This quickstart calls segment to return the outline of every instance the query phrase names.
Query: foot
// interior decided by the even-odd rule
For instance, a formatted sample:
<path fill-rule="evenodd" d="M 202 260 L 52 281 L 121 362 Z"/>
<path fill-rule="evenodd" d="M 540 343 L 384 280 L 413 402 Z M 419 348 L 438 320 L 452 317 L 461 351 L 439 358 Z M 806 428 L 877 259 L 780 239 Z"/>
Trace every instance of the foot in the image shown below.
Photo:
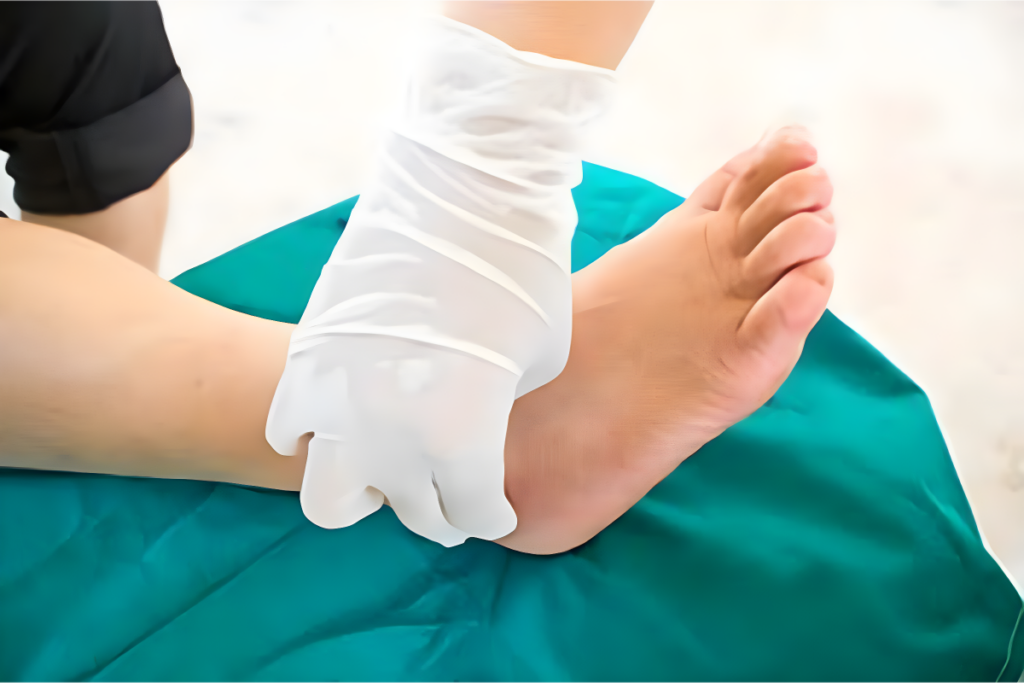
<path fill-rule="evenodd" d="M 512 412 L 506 460 L 506 490 L 520 520 L 516 531 L 499 542 L 514 549 L 535 553 L 560 552 L 583 543 L 620 516 L 692 453 L 762 405 L 782 384 L 799 358 L 806 336 L 824 312 L 832 287 L 832 268 L 823 260 L 834 246 L 835 230 L 829 206 L 833 188 L 802 128 L 784 128 L 732 160 L 701 185 L 686 202 L 640 236 L 616 248 L 574 277 L 573 341 L 567 368 L 556 380 L 517 401 Z M 520 440 L 511 438 L 516 425 L 527 425 Z"/>

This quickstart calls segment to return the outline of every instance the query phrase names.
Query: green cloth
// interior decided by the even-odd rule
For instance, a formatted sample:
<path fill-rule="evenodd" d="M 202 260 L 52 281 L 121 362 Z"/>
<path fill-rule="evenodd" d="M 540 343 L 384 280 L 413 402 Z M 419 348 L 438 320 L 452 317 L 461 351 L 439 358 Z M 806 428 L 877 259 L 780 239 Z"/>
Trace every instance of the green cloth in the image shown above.
<path fill-rule="evenodd" d="M 347 530 L 326 531 L 304 520 L 296 494 L 226 485 L 10 470 L 0 471 L 0 679 L 193 679 L 973 680 L 1016 679 L 1024 666 L 1022 600 L 984 547 L 927 399 L 920 389 L 859 336 L 828 312 L 811 334 L 794 373 L 767 405 L 694 454 L 623 517 L 583 547 L 554 557 L 527 556 L 475 539 L 450 551 L 407 532 L 387 507 Z M 279 320 L 296 322 L 354 204 L 354 198 L 277 230 L 178 277 L 175 284 L 227 307 Z M 636 177 L 589 165 L 575 196 L 580 215 L 572 263 L 578 269 L 649 226 L 683 199 Z"/>

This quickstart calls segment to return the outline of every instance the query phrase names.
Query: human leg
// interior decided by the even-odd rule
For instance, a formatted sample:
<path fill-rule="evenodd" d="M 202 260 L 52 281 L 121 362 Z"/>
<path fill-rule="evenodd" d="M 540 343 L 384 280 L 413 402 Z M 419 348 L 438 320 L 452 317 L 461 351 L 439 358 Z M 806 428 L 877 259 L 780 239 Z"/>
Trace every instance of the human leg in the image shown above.
<path fill-rule="evenodd" d="M 578 546 L 613 521 L 699 447 L 762 404 L 783 381 L 796 360 L 806 334 L 825 309 L 832 273 L 822 258 L 829 250 L 835 233 L 826 208 L 832 187 L 814 168 L 814 151 L 796 131 L 784 131 L 726 165 L 656 226 L 573 276 L 573 341 L 566 369 L 553 381 L 518 399 L 511 410 L 505 444 L 506 492 L 520 520 L 516 531 L 498 542 L 523 552 L 552 553 Z M 104 248 L 73 236 L 0 219 L 0 392 L 0 465 L 174 478 L 198 478 L 298 491 L 306 464 L 303 451 L 291 459 L 278 456 L 263 440 L 265 419 L 284 362 L 292 327 L 229 311 L 182 292 Z"/>
<path fill-rule="evenodd" d="M 302 458 L 280 458 L 264 441 L 263 430 L 274 386 L 283 368 L 291 326 L 242 315 L 190 295 L 109 249 L 84 238 L 59 230 L 0 218 L 0 465 L 138 476 L 215 480 L 298 490 L 302 475 Z"/>
<path fill-rule="evenodd" d="M 110 247 L 152 270 L 157 267 L 167 211 L 167 169 L 189 147 L 192 129 L 190 96 L 170 49 L 156 2 L 0 3 L 0 148 L 10 153 L 6 171 L 15 179 L 15 199 L 22 210 L 22 220 L 75 232 Z"/>

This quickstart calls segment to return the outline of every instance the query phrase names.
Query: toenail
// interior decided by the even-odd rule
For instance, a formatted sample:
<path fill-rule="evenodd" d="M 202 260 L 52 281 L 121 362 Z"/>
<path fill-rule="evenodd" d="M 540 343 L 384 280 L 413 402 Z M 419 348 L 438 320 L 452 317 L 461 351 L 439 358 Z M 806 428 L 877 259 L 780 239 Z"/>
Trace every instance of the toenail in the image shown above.
<path fill-rule="evenodd" d="M 813 164 L 817 159 L 817 150 L 807 139 L 795 136 L 787 136 L 782 139 L 782 145 L 788 148 L 790 153 L 803 160 L 808 161 Z"/>
<path fill-rule="evenodd" d="M 826 170 L 822 167 L 817 165 L 811 167 L 810 171 L 816 179 L 824 181 L 828 180 L 828 174 Z"/>

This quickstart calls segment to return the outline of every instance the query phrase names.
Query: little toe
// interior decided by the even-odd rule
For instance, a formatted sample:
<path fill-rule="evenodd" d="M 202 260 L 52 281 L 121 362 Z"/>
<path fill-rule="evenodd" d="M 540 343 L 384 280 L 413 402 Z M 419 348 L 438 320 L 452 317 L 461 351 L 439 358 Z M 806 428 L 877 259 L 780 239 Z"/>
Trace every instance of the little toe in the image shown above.
<path fill-rule="evenodd" d="M 790 269 L 796 265 L 827 256 L 833 248 L 836 240 L 836 229 L 830 212 L 826 209 L 816 213 L 804 212 L 798 213 L 783 221 L 767 234 L 743 261 L 742 293 L 751 298 L 757 298 L 767 291 Z"/>
<path fill-rule="evenodd" d="M 751 253 L 760 242 L 783 222 L 801 212 L 815 212 L 829 207 L 834 190 L 827 174 L 818 164 L 785 175 L 767 188 L 741 216 L 738 224 L 737 235 L 739 253 L 745 255 Z"/>
<path fill-rule="evenodd" d="M 758 153 L 756 145 L 738 154 L 704 180 L 690 195 L 683 204 L 676 211 L 688 218 L 710 212 L 719 210 L 725 195 L 731 183 L 748 169 Z"/>
<path fill-rule="evenodd" d="M 740 214 L 753 204 L 776 180 L 788 174 L 814 165 L 817 160 L 817 151 L 808 139 L 806 132 L 800 128 L 788 127 L 780 130 L 763 141 L 756 147 L 749 166 L 729 187 L 722 201 L 722 209 Z"/>

